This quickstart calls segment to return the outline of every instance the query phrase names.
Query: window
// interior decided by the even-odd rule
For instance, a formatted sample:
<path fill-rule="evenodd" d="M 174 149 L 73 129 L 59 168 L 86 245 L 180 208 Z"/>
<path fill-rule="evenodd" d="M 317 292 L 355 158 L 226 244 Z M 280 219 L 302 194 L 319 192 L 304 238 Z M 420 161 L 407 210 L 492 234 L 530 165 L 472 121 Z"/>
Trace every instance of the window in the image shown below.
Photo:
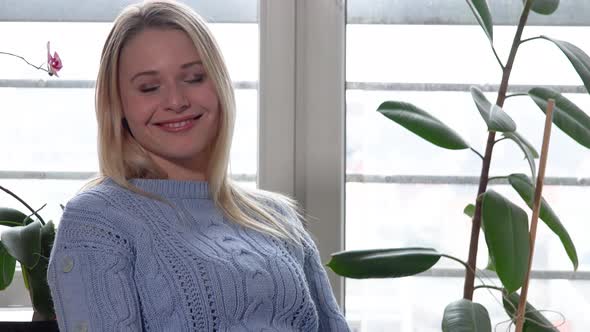
<path fill-rule="evenodd" d="M 425 245 L 465 258 L 470 219 L 462 215 L 462 208 L 473 199 L 478 171 L 478 160 L 468 153 L 447 151 L 431 146 L 375 113 L 380 102 L 389 99 L 409 101 L 435 114 L 481 148 L 484 128 L 467 91 L 469 84 L 481 85 L 491 98 L 499 81 L 499 71 L 483 35 L 464 2 L 438 1 L 421 4 L 411 1 L 336 0 L 332 1 L 219 0 L 215 1 L 187 1 L 208 18 L 226 56 L 237 91 L 238 121 L 232 153 L 232 174 L 241 181 L 294 196 L 304 207 L 324 263 L 332 252 L 347 249 Z M 48 202 L 43 212 L 56 221 L 61 213 L 59 205 L 71 197 L 96 169 L 92 90 L 101 42 L 123 2 L 90 1 L 82 8 L 74 0 L 59 0 L 44 8 L 26 4 L 0 5 L 0 31 L 20 31 L 14 37 L 0 33 L 0 45 L 34 60 L 43 55 L 46 39 L 61 54 L 65 65 L 60 79 L 47 79 L 38 72 L 0 56 L 1 146 L 0 182 L 38 207 Z M 533 283 L 530 296 L 536 306 L 562 312 L 574 332 L 590 324 L 586 319 L 590 294 L 590 248 L 584 240 L 579 204 L 588 194 L 588 152 L 554 129 L 545 195 L 571 233 L 580 257 L 580 270 L 575 276 L 557 238 L 540 225 Z M 438 331 L 444 305 L 461 296 L 462 270 L 450 262 L 441 262 L 436 269 L 422 276 L 393 280 L 345 281 L 329 272 L 336 296 L 342 304 L 346 292 L 346 315 L 355 331 Z M 518 92 L 533 84 L 550 84 L 562 90 L 583 109 L 590 109 L 590 102 L 568 62 L 554 47 L 535 40 L 521 49 L 511 81 Z M 587 51 L 589 18 L 583 15 L 584 1 L 561 2 L 559 11 L 550 17 L 532 16 L 533 25 L 525 30 L 527 37 L 543 33 L 570 41 Z M 496 24 L 496 46 L 504 59 L 519 8 L 514 1 L 489 1 Z M 514 97 L 506 103 L 521 130 L 538 147 L 541 117 L 526 97 Z M 506 141 L 496 148 L 493 173 L 527 172 L 527 164 L 512 157 L 521 153 Z M 16 280 L 19 289 L 0 293 L 0 307 L 29 303 L 20 279 Z M 496 323 L 506 319 L 490 294 L 477 291 L 476 298 L 486 305 Z M 542 74 L 536 67 L 541 59 L 551 63 L 552 70 Z M 67 124 L 75 142 L 57 129 Z M 0 204 L 18 206 L 12 199 L 0 196 Z M 513 196 L 507 185 L 498 185 L 498 190 Z M 26 131 L 15 131 L 16 124 L 28 126 Z"/>
<path fill-rule="evenodd" d="M 58 224 L 61 213 L 60 204 L 65 204 L 98 169 L 96 150 L 96 129 L 94 109 L 94 85 L 102 46 L 116 14 L 125 4 L 111 1 L 107 6 L 101 1 L 87 2 L 88 7 L 82 8 L 74 1 L 61 0 L 46 7 L 29 8 L 28 4 L 0 5 L 0 31 L 19 31 L 13 34 L 0 33 L 0 50 L 21 55 L 35 64 L 45 61 L 45 44 L 50 39 L 52 49 L 59 53 L 64 65 L 59 78 L 51 77 L 27 65 L 19 59 L 0 55 L 0 152 L 2 156 L 0 166 L 0 184 L 19 195 L 35 209 L 47 204 L 41 213 L 44 218 Z M 259 44 L 258 0 L 187 1 L 211 22 L 210 26 L 220 45 L 236 89 L 237 116 L 230 165 L 232 177 L 248 186 L 256 186 L 257 172 Z M 0 320 L 30 319 L 30 301 L 24 289 L 21 274 L 17 273 L 9 290 L 0 292 L 0 308 L 16 307 L 15 311 L 0 311 Z M 23 209 L 19 202 L 2 192 L 0 196 L 0 205 Z M 88 11 L 84 8 L 95 8 Z"/>
<path fill-rule="evenodd" d="M 407 101 L 429 112 L 457 131 L 477 149 L 485 149 L 486 130 L 469 92 L 469 85 L 481 86 L 490 100 L 494 100 L 502 74 L 483 31 L 475 22 L 466 4 L 435 1 L 427 11 L 410 2 L 349 1 L 346 34 L 346 250 L 414 246 L 430 247 L 466 260 L 470 234 L 470 219 L 463 214 L 463 208 L 474 200 L 481 164 L 478 157 L 469 152 L 444 150 L 421 139 L 375 112 L 381 102 L 388 100 Z M 578 331 L 590 325 L 590 321 L 585 313 L 590 307 L 587 299 L 590 292 L 590 247 L 584 236 L 586 220 L 582 207 L 590 193 L 588 185 L 590 153 L 554 126 L 552 135 L 544 196 L 563 222 L 576 245 L 580 262 L 579 273 L 571 274 L 572 266 L 558 238 L 540 221 L 533 267 L 535 271 L 529 294 L 530 301 L 552 321 L 559 324 L 562 313 L 567 320 L 564 331 Z M 454 262 L 442 260 L 424 276 L 395 279 L 346 281 L 346 306 L 348 319 L 360 322 L 359 331 L 439 331 L 443 311 L 447 304 L 463 296 L 463 269 Z M 510 81 L 515 92 L 525 92 L 532 85 L 550 85 L 562 91 L 583 110 L 590 111 L 590 97 L 567 59 L 554 45 L 537 40 L 521 45 Z M 582 1 L 574 1 L 548 18 L 533 14 L 523 38 L 542 34 L 569 41 L 590 53 L 589 22 L 572 22 L 566 14 L 581 5 Z M 507 100 L 504 108 L 516 122 L 520 132 L 540 150 L 544 116 L 528 97 L 515 97 Z M 502 25 L 494 27 L 494 42 L 502 60 L 507 58 L 521 4 L 516 2 L 489 2 L 494 19 Z M 491 176 L 520 172 L 529 174 L 528 165 L 517 147 L 506 140 L 494 148 Z M 473 298 L 489 309 L 493 324 L 505 322 L 498 327 L 506 330 L 508 318 L 498 303 L 501 294 L 478 290 Z M 493 185 L 495 189 L 526 208 L 508 185 Z M 487 260 L 484 239 L 481 234 L 478 266 L 483 267 Z M 499 284 L 498 280 L 490 276 L 485 283 Z"/>

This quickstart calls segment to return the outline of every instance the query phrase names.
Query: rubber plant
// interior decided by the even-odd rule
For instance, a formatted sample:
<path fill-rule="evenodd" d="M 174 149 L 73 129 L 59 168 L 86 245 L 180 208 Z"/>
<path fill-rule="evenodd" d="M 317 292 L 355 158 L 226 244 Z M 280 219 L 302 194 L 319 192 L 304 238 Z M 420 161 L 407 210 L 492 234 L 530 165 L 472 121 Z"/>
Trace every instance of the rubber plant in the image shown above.
<path fill-rule="evenodd" d="M 493 331 L 487 309 L 482 305 L 473 301 L 474 289 L 489 288 L 501 291 L 505 311 L 513 322 L 520 297 L 518 292 L 523 285 L 527 269 L 530 250 L 528 218 L 527 212 L 488 186 L 496 179 L 500 178 L 507 182 L 531 208 L 535 186 L 537 150 L 517 130 L 516 124 L 503 108 L 505 100 L 510 97 L 528 95 L 544 114 L 550 99 L 555 101 L 552 119 L 554 125 L 584 147 L 590 148 L 590 117 L 558 91 L 544 87 L 535 87 L 524 93 L 508 95 L 509 80 L 515 58 L 520 47 L 533 40 L 538 40 L 554 44 L 564 54 L 580 77 L 587 91 L 590 91 L 590 57 L 579 48 L 568 42 L 544 36 L 521 39 L 530 11 L 549 16 L 558 8 L 559 0 L 514 0 L 515 4 L 523 7 L 507 60 L 504 64 L 494 48 L 492 16 L 486 0 L 466 0 L 468 5 L 485 34 L 502 71 L 502 77 L 495 103 L 490 102 L 478 87 L 473 86 L 470 91 L 476 107 L 487 126 L 487 141 L 483 155 L 473 148 L 455 131 L 427 112 L 412 104 L 400 101 L 385 101 L 376 109 L 382 115 L 424 139 L 442 148 L 454 150 L 471 150 L 481 158 L 482 163 L 477 194 L 474 198 L 475 205 L 469 203 L 463 212 L 472 218 L 468 258 L 467 262 L 430 248 L 398 248 L 335 252 L 327 265 L 337 274 L 349 278 L 395 278 L 413 275 L 429 270 L 444 256 L 462 264 L 466 271 L 462 298 L 449 304 L 444 310 L 441 326 L 443 331 L 473 331 L 484 332 Z M 493 148 L 501 141 L 512 141 L 522 150 L 530 166 L 530 177 L 524 174 L 511 174 L 493 179 L 489 177 Z M 540 206 L 540 218 L 559 239 L 575 270 L 578 266 L 578 258 L 574 244 L 565 227 L 546 201 L 542 198 Z M 484 284 L 475 286 L 476 261 L 480 228 L 484 233 L 490 259 L 487 269 L 497 272 L 502 287 L 495 287 Z M 529 303 L 526 303 L 524 331 L 558 331 L 547 319 Z"/>
<path fill-rule="evenodd" d="M 24 284 L 29 293 L 34 312 L 33 321 L 47 321 L 54 320 L 55 316 L 49 288 L 46 278 L 48 261 L 55 235 L 55 228 L 52 221 L 45 222 L 38 212 L 32 209 L 25 201 L 8 189 L 0 186 L 0 190 L 16 199 L 29 210 L 31 214 L 26 214 L 18 210 L 0 206 L 0 227 L 0 243 L 0 291 L 5 289 L 12 283 L 16 268 L 16 261 L 20 262 Z M 47 62 L 46 67 L 33 65 L 23 57 L 9 52 L 0 52 L 0 54 L 18 58 L 34 68 L 45 72 L 50 76 L 57 76 L 58 71 L 62 68 L 62 63 L 56 51 L 52 56 L 50 50 L 50 43 L 47 42 Z"/>

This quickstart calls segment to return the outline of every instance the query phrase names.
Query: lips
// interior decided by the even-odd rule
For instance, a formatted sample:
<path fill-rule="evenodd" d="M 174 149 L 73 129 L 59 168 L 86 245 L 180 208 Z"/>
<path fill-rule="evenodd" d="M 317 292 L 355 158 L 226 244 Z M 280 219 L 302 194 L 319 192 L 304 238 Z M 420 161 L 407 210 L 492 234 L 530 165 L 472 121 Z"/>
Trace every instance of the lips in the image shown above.
<path fill-rule="evenodd" d="M 160 121 L 154 124 L 166 131 L 173 132 L 185 131 L 191 128 L 196 120 L 200 119 L 204 114 L 199 114 L 201 115 L 184 117 L 176 119 L 172 119 L 163 121 Z"/>
<path fill-rule="evenodd" d="M 203 114 L 198 114 L 200 115 L 196 115 L 186 116 L 181 118 L 166 120 L 156 122 L 155 125 L 159 125 L 159 126 L 175 124 L 180 123 L 186 121 L 197 120 L 202 117 Z"/>

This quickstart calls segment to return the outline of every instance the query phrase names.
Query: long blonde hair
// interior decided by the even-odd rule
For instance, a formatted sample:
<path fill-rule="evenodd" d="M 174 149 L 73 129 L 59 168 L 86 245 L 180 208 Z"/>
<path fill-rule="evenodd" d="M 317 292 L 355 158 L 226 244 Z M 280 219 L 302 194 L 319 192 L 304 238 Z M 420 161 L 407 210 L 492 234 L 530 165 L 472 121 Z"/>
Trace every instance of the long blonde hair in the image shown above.
<path fill-rule="evenodd" d="M 235 120 L 235 104 L 232 83 L 220 50 L 204 20 L 189 7 L 180 3 L 168 1 L 148 1 L 126 7 L 116 19 L 103 48 L 96 85 L 95 103 L 98 126 L 98 147 L 100 176 L 87 185 L 91 187 L 109 178 L 121 186 L 140 194 L 146 194 L 131 184 L 128 179 L 137 178 L 150 178 L 157 179 L 168 178 L 167 174 L 156 166 L 145 150 L 133 137 L 123 123 L 123 114 L 117 77 L 121 50 L 133 37 L 146 28 L 176 29 L 185 32 L 193 42 L 200 55 L 204 66 L 216 89 L 221 109 L 218 133 L 212 151 L 207 170 L 210 194 L 216 205 L 230 219 L 242 225 L 282 239 L 289 239 L 299 243 L 304 233 L 303 225 L 297 221 L 289 223 L 285 221 L 285 213 L 289 213 L 291 217 L 299 218 L 294 202 L 285 196 L 260 190 L 242 188 L 228 177 L 229 158 Z"/>

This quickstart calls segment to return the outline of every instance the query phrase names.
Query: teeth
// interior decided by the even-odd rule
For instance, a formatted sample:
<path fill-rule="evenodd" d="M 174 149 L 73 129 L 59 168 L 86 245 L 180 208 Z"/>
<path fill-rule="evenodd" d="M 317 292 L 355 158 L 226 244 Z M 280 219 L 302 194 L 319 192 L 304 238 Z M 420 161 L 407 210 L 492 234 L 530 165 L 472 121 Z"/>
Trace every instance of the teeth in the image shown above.
<path fill-rule="evenodd" d="M 184 121 L 172 123 L 168 123 L 162 125 L 165 127 L 174 128 L 178 128 L 186 125 L 190 123 L 190 120 L 186 120 Z"/>

